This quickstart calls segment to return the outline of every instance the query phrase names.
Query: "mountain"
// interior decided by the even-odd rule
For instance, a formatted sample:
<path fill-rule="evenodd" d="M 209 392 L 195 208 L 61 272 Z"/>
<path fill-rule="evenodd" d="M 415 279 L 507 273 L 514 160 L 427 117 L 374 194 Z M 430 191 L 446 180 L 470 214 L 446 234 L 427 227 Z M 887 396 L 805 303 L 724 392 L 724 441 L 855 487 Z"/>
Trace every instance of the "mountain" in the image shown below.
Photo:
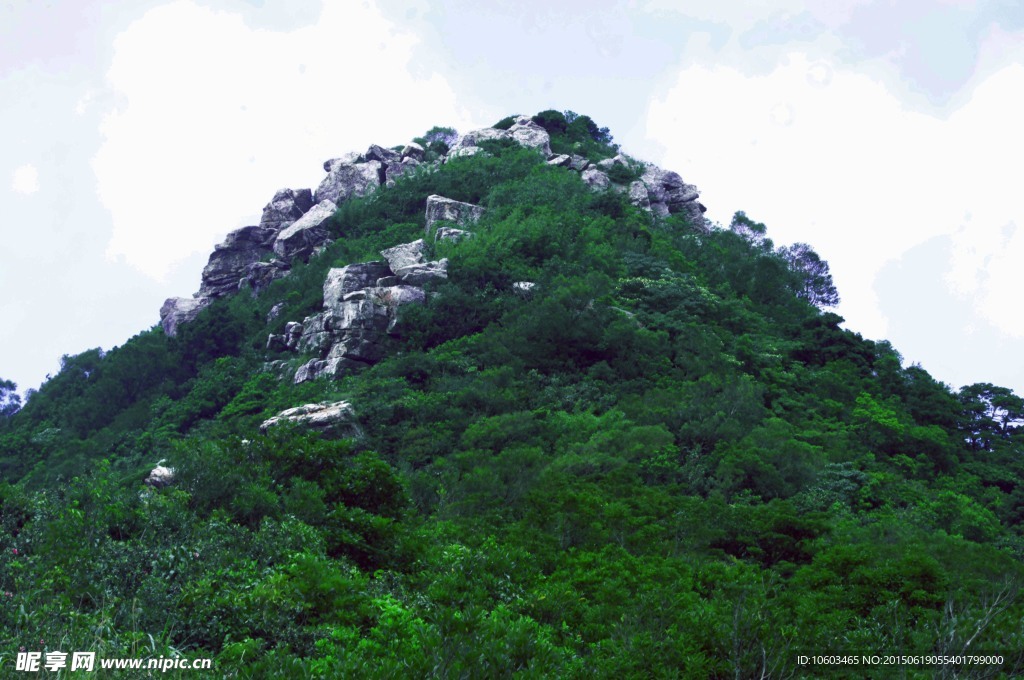
<path fill-rule="evenodd" d="M 546 111 L 463 134 L 440 126 L 405 144 L 332 158 L 318 188 L 282 189 L 265 206 L 260 224 L 233 231 L 211 255 L 194 296 L 167 300 L 157 325 L 116 348 L 63 357 L 61 371 L 21 404 L 6 395 L 0 405 L 0 650 L 95 651 L 98 657 L 209 659 L 222 677 L 800 677 L 865 676 L 870 654 L 1002 655 L 968 665 L 903 664 L 908 675 L 1011 677 L 1024 669 L 1022 578 L 1024 490 L 1021 450 L 1024 401 L 1005 388 L 982 382 L 953 391 L 918 366 L 905 367 L 895 348 L 843 329 L 828 265 L 806 244 L 775 246 L 764 225 L 739 212 L 726 228 L 706 221 L 697 189 L 672 172 L 622 154 L 608 131 L 583 114 Z M 800 655 L 842 657 L 844 665 L 801 665 Z"/>

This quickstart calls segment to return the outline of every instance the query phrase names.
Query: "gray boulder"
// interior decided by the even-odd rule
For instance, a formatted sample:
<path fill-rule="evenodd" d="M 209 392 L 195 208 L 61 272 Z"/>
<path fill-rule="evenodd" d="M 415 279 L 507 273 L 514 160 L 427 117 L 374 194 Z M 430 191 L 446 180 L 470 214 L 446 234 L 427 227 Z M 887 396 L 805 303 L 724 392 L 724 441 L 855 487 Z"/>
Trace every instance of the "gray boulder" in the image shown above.
<path fill-rule="evenodd" d="M 405 269 L 425 263 L 427 250 L 425 241 L 421 238 L 413 242 L 400 245 L 381 251 L 381 255 L 386 259 L 389 267 L 395 275 L 401 277 Z"/>
<path fill-rule="evenodd" d="M 161 465 L 156 465 L 143 482 L 146 484 L 155 488 L 163 488 L 171 485 L 175 480 L 175 473 L 174 469 Z"/>
<path fill-rule="evenodd" d="M 200 288 L 198 293 L 200 297 L 221 297 L 237 292 L 240 280 L 244 277 L 248 266 L 259 261 L 270 252 L 270 246 L 277 232 L 274 228 L 259 226 L 247 226 L 230 232 L 222 243 L 218 244 L 210 255 L 207 264 L 202 273 Z"/>
<path fill-rule="evenodd" d="M 404 147 L 401 153 L 402 159 L 410 158 L 418 162 L 422 162 L 423 160 L 425 151 L 423 147 L 417 143 L 411 142 Z"/>
<path fill-rule="evenodd" d="M 363 157 L 368 161 L 378 161 L 387 166 L 394 164 L 398 164 L 401 160 L 402 156 L 398 152 L 376 145 L 371 145 Z"/>
<path fill-rule="evenodd" d="M 400 272 L 396 272 L 403 283 L 415 286 L 421 286 L 432 281 L 443 280 L 448 278 L 447 273 L 448 261 L 447 257 L 443 259 L 410 266 L 403 268 Z"/>
<path fill-rule="evenodd" d="M 385 257 L 391 270 L 403 283 L 411 285 L 422 285 L 430 281 L 447 278 L 447 271 L 448 259 L 437 261 L 427 262 L 425 258 L 427 249 L 423 238 L 411 243 L 403 244 L 381 251 L 381 255 Z"/>
<path fill-rule="evenodd" d="M 572 160 L 570 156 L 565 154 L 560 154 L 556 155 L 552 155 L 547 161 L 547 164 L 558 167 L 570 167 L 571 161 Z"/>
<path fill-rule="evenodd" d="M 456 243 L 462 240 L 473 236 L 473 232 L 450 227 L 439 227 L 435 233 L 435 242 L 442 241 L 446 241 Z"/>
<path fill-rule="evenodd" d="M 332 268 L 328 273 L 323 288 L 324 308 L 330 308 L 344 301 L 347 295 L 376 285 L 378 279 L 388 276 L 392 273 L 386 263 L 377 261 L 349 265 L 343 268 Z"/>
<path fill-rule="evenodd" d="M 160 310 L 161 325 L 167 337 L 175 337 L 178 329 L 181 325 L 193 321 L 204 308 L 210 304 L 211 299 L 203 297 L 189 298 L 167 298 Z"/>
<path fill-rule="evenodd" d="M 294 190 L 290 189 L 282 189 L 277 192 L 271 200 L 263 209 L 263 214 L 259 226 L 279 230 L 284 228 L 299 218 L 313 206 L 313 199 L 311 189 Z"/>
<path fill-rule="evenodd" d="M 285 423 L 289 423 L 327 432 L 331 432 L 339 436 L 358 437 L 362 434 L 356 422 L 354 410 L 349 402 L 339 401 L 340 402 L 308 404 L 283 411 L 262 423 L 260 427 L 261 432 L 266 433 L 270 428 Z"/>
<path fill-rule="evenodd" d="M 454 151 L 461 149 L 472 147 L 478 147 L 479 142 L 490 140 L 499 140 L 513 138 L 510 131 L 491 128 L 483 128 L 466 133 L 458 138 L 449 151 L 449 156 Z"/>
<path fill-rule="evenodd" d="M 647 186 L 650 205 L 652 212 L 660 216 L 679 213 L 686 215 L 695 227 L 708 228 L 707 222 L 703 216 L 703 206 L 697 202 L 699 194 L 696 186 L 687 184 L 682 179 L 677 173 L 663 170 L 650 163 L 646 168 L 640 180 Z"/>
<path fill-rule="evenodd" d="M 521 145 L 530 148 L 538 149 L 546 156 L 551 155 L 550 142 L 550 136 L 546 130 L 527 116 L 520 116 L 508 131 L 511 137 Z"/>
<path fill-rule="evenodd" d="M 465 146 L 450 151 L 445 158 L 445 162 L 456 158 L 472 156 L 479 154 L 487 155 L 482 148 L 478 146 Z"/>
<path fill-rule="evenodd" d="M 347 164 L 351 165 L 365 162 L 365 158 L 357 152 L 348 152 L 340 157 L 327 160 L 323 164 L 324 171 L 330 173 L 339 165 Z"/>
<path fill-rule="evenodd" d="M 285 302 L 278 302 L 270 309 L 266 317 L 266 323 L 269 324 L 273 322 L 280 314 L 284 310 L 285 306 Z"/>
<path fill-rule="evenodd" d="M 578 172 L 581 172 L 587 168 L 590 164 L 590 160 L 581 155 L 573 154 L 570 158 L 569 168 L 570 167 Z"/>
<path fill-rule="evenodd" d="M 526 298 L 532 297 L 537 285 L 536 283 L 527 281 L 519 281 L 512 284 L 512 288 L 514 293 L 521 297 Z"/>
<path fill-rule="evenodd" d="M 611 183 L 607 174 L 594 167 L 589 167 L 581 173 L 581 178 L 588 187 L 595 191 L 608 189 Z"/>
<path fill-rule="evenodd" d="M 306 261 L 317 247 L 330 242 L 330 236 L 323 223 L 336 212 L 337 206 L 331 201 L 326 199 L 321 201 L 298 220 L 278 234 L 273 245 L 273 250 L 278 256 L 287 261 L 298 259 Z"/>
<path fill-rule="evenodd" d="M 651 210 L 648 190 L 646 185 L 642 181 L 638 180 L 631 183 L 628 188 L 628 196 L 631 203 L 636 206 L 648 211 Z"/>
<path fill-rule="evenodd" d="M 422 288 L 408 285 L 394 285 L 373 290 L 374 299 L 389 310 L 389 321 L 386 331 L 389 335 L 400 336 L 405 329 L 402 319 L 402 307 L 409 305 L 418 305 L 426 303 L 426 294 Z"/>
<path fill-rule="evenodd" d="M 458 201 L 437 195 L 432 195 L 427 198 L 425 218 L 426 225 L 425 232 L 428 236 L 437 222 L 441 221 L 450 222 L 462 227 L 476 222 L 484 212 L 484 208 L 477 205 Z"/>
<path fill-rule="evenodd" d="M 408 157 L 403 159 L 399 162 L 388 165 L 385 172 L 385 182 L 387 187 L 393 187 L 397 178 L 412 172 L 422 164 L 413 158 Z"/>
<path fill-rule="evenodd" d="M 339 204 L 353 197 L 365 196 L 378 188 L 384 182 L 382 162 L 371 160 L 364 163 L 354 163 L 336 162 L 331 165 L 327 176 L 321 183 L 315 192 L 314 199 L 317 203 L 327 200 Z"/>

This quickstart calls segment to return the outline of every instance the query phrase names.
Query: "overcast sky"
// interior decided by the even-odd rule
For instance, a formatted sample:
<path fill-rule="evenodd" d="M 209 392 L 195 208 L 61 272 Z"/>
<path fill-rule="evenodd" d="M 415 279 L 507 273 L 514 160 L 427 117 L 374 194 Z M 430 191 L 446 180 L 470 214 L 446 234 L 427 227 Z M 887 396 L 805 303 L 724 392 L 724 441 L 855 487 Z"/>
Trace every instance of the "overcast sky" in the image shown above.
<path fill-rule="evenodd" d="M 1016 0 L 861 0 L 748 2 L 644 0 L 494 1 L 146 0 L 131 2 L 5 0 L 0 6 L 0 356 L 0 375 L 30 389 L 58 370 L 60 357 L 98 346 L 108 349 L 155 324 L 164 298 L 193 294 L 210 250 L 230 230 L 257 222 L 263 206 L 280 187 L 315 187 L 323 176 L 322 161 L 347 151 L 405 143 L 435 124 L 473 130 L 513 113 L 573 109 L 610 128 L 625 152 L 674 170 L 700 188 L 710 219 L 727 225 L 736 209 L 765 224 L 776 245 L 808 241 L 831 265 L 847 327 L 872 339 L 888 338 L 905 357 L 954 387 L 985 380 L 1024 392 L 1024 318 L 1018 304 L 1024 269 L 1024 5 Z"/>

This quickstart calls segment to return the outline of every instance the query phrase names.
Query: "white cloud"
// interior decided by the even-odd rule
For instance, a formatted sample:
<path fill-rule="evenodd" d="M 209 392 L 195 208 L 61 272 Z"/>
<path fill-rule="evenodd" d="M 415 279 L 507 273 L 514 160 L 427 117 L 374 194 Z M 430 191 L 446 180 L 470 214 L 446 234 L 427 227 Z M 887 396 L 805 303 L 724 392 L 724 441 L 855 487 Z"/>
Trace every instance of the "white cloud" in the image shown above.
<path fill-rule="evenodd" d="M 979 86 L 967 104 L 946 121 L 907 110 L 880 82 L 840 66 L 793 52 L 766 76 L 749 77 L 734 68 L 695 66 L 681 70 L 675 84 L 649 102 L 647 133 L 669 150 L 664 165 L 698 181 L 715 218 L 725 223 L 738 208 L 768 225 L 770 235 L 778 242 L 807 241 L 830 263 L 844 304 L 839 308 L 852 327 L 871 337 L 883 337 L 887 324 L 874 296 L 874 277 L 884 263 L 936 234 L 950 234 L 965 248 L 948 280 L 963 293 L 976 295 L 986 318 L 1009 332 L 1024 334 L 1024 320 L 1010 320 L 1005 313 L 996 314 L 996 293 L 1021 283 L 1019 262 L 1024 261 L 1024 234 L 1003 235 L 1007 223 L 1023 224 L 1017 193 L 1022 181 L 1020 166 L 1013 165 L 1024 150 L 1015 122 L 1024 119 L 1024 103 L 1014 94 L 1024 90 L 1024 75 L 1018 66 L 1001 70 Z"/>
<path fill-rule="evenodd" d="M 194 251 L 208 252 L 216 237 L 238 226 L 245 215 L 255 216 L 279 187 L 315 186 L 322 177 L 322 160 L 373 144 L 402 144 L 431 125 L 464 123 L 451 90 L 439 75 L 410 76 L 411 52 L 416 39 L 385 20 L 374 7 L 358 3 L 327 3 L 318 24 L 285 33 L 250 29 L 238 15 L 201 7 L 187 0 L 178 0 L 150 11 L 116 38 L 113 62 L 106 77 L 119 104 L 105 116 L 101 127 L 105 140 L 93 162 L 100 198 L 111 213 L 114 229 L 107 255 L 122 258 L 157 279 Z"/>
<path fill-rule="evenodd" d="M 38 169 L 33 165 L 27 164 L 16 168 L 13 174 L 12 183 L 11 187 L 14 192 L 27 195 L 33 194 L 39 191 L 39 184 Z"/>

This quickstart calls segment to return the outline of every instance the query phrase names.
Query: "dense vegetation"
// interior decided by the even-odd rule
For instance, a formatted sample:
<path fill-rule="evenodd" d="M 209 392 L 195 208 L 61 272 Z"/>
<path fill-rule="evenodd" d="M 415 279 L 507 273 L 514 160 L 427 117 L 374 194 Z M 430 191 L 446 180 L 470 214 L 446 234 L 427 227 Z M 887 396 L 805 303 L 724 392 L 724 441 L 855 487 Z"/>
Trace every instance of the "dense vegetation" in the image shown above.
<path fill-rule="evenodd" d="M 739 213 L 729 229 L 698 230 L 677 216 L 655 221 L 616 192 L 593 193 L 573 173 L 513 144 L 489 143 L 489 154 L 459 158 L 340 208 L 332 223 L 337 242 L 257 297 L 245 293 L 217 302 L 170 340 L 156 327 L 113 349 L 65 357 L 60 372 L 20 404 L 9 382 L 0 384 L 0 666 L 10 669 L 16 649 L 96 650 L 102 656 L 210 656 L 223 677 L 784 677 L 827 674 L 797 667 L 797 653 L 1003 653 L 1002 677 L 1022 672 L 1024 466 L 1021 456 L 1023 401 L 1007 389 L 981 383 L 953 392 L 918 366 L 904 367 L 896 349 L 841 328 L 828 268 L 808 245 L 775 248 L 762 225 Z M 488 207 L 471 240 L 436 246 L 450 261 L 448 282 L 432 287 L 428 305 L 410 310 L 398 352 L 363 373 L 296 386 L 267 370 L 266 361 L 301 359 L 264 350 L 267 334 L 318 310 L 328 268 L 378 258 L 377 251 L 421 236 L 425 197 L 434 193 Z M 260 436 L 261 420 L 297 404 L 343 398 L 355 405 L 364 437 L 336 441 L 282 427 Z M 552 148 L 602 158 L 615 154 L 611 136 L 587 117 L 545 111 L 536 118 L 552 135 Z M 177 484 L 155 491 L 141 479 L 161 458 L 177 470 Z M 443 154 L 450 131 L 436 127 L 423 140 Z M 933 677 L 945 671 L 910 666 L 905 677 Z M 538 283 L 531 296 L 514 294 L 516 280 Z M 892 677 L 857 667 L 828 674 Z M 998 674 L 982 667 L 959 671 L 962 677 Z M 284 313 L 267 322 L 269 308 L 284 301 Z"/>

